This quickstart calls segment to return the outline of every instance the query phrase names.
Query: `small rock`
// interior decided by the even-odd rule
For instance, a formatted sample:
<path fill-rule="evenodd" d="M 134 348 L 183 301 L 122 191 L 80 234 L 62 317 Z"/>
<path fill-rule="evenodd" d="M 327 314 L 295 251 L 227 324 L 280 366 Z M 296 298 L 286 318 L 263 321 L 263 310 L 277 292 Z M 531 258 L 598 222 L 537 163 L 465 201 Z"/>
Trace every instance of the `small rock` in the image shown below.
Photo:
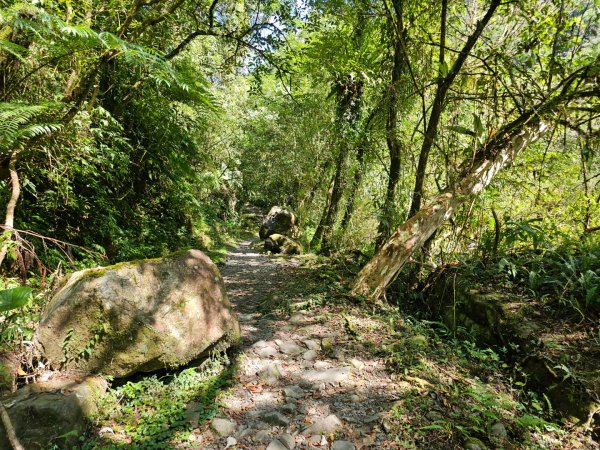
<path fill-rule="evenodd" d="M 355 447 L 353 443 L 349 441 L 338 440 L 333 442 L 331 446 L 331 450 L 355 450 Z"/>
<path fill-rule="evenodd" d="M 259 357 L 264 358 L 268 358 L 272 356 L 276 356 L 278 353 L 276 349 L 272 347 L 268 346 L 267 346 L 254 350 L 254 351 Z"/>
<path fill-rule="evenodd" d="M 287 403 L 280 408 L 283 413 L 290 414 L 294 413 L 297 409 L 297 408 L 296 404 L 292 403 Z"/>
<path fill-rule="evenodd" d="M 340 348 L 337 348 L 333 350 L 333 358 L 338 360 L 341 361 L 345 361 L 346 357 L 344 350 Z"/>
<path fill-rule="evenodd" d="M 316 351 L 312 350 L 309 350 L 303 353 L 303 359 L 308 361 L 312 361 L 316 360 L 317 356 L 317 355 Z"/>
<path fill-rule="evenodd" d="M 302 341 L 304 342 L 302 343 L 310 350 L 318 351 L 319 350 L 321 346 L 320 343 L 314 340 L 310 339 Z"/>
<path fill-rule="evenodd" d="M 305 372 L 303 379 L 312 383 L 329 383 L 334 384 L 343 382 L 347 380 L 350 374 L 350 369 L 347 367 L 340 368 L 332 368 L 324 371 L 314 370 Z"/>
<path fill-rule="evenodd" d="M 285 354 L 290 356 L 294 356 L 302 353 L 303 349 L 295 343 L 291 341 L 285 341 L 277 340 L 276 342 L 279 347 L 280 351 Z"/>
<path fill-rule="evenodd" d="M 259 375 L 260 379 L 267 384 L 273 384 L 277 382 L 277 381 L 282 375 L 280 367 L 276 364 L 269 364 L 266 368 L 261 371 Z"/>
<path fill-rule="evenodd" d="M 225 450 L 237 444 L 237 440 L 234 437 L 230 436 L 227 438 Z"/>
<path fill-rule="evenodd" d="M 266 450 L 288 450 L 288 446 L 287 448 L 283 443 L 276 439 L 269 443 Z"/>
<path fill-rule="evenodd" d="M 279 440 L 285 445 L 288 450 L 293 450 L 296 444 L 293 436 L 287 433 L 278 437 Z"/>
<path fill-rule="evenodd" d="M 352 366 L 359 370 L 360 370 L 364 369 L 365 365 L 365 363 L 355 358 L 354 358 L 349 361 Z"/>
<path fill-rule="evenodd" d="M 339 431 L 343 428 L 343 424 L 336 415 L 332 414 L 324 418 L 318 419 L 311 425 L 302 432 L 303 435 L 314 435 L 318 434 L 323 435 L 334 434 Z"/>
<path fill-rule="evenodd" d="M 317 361 L 316 363 L 315 361 L 314 367 L 315 369 L 320 370 L 329 368 L 331 365 L 331 364 L 325 361 Z"/>
<path fill-rule="evenodd" d="M 254 442 L 263 443 L 271 439 L 270 433 L 264 430 L 259 430 L 256 434 L 253 439 Z"/>
<path fill-rule="evenodd" d="M 304 395 L 304 390 L 300 387 L 296 385 L 290 385 L 292 386 L 287 386 L 283 388 L 283 391 L 286 398 L 291 398 L 298 399 L 303 397 Z"/>
<path fill-rule="evenodd" d="M 361 401 L 361 397 L 358 395 L 354 394 L 350 396 L 350 399 L 352 403 L 357 403 Z"/>
<path fill-rule="evenodd" d="M 368 424 L 375 423 L 373 422 L 378 422 L 380 419 L 380 414 L 372 414 L 374 415 L 369 415 L 365 417 L 364 416 L 363 423 Z"/>
<path fill-rule="evenodd" d="M 269 430 L 271 427 L 271 425 L 263 421 L 258 421 L 253 424 L 253 428 L 259 430 Z"/>
<path fill-rule="evenodd" d="M 238 440 L 242 440 L 251 434 L 254 431 L 250 428 L 246 428 L 237 433 L 237 435 L 236 435 Z"/>
<path fill-rule="evenodd" d="M 219 418 L 212 419 L 211 425 L 212 429 L 220 436 L 228 436 L 234 434 L 237 424 L 231 420 Z"/>
<path fill-rule="evenodd" d="M 275 426 L 286 426 L 290 423 L 289 419 L 282 414 L 273 410 L 262 415 L 262 418 L 265 422 Z"/>
<path fill-rule="evenodd" d="M 253 350 L 263 348 L 269 346 L 269 343 L 263 340 L 256 341 L 251 347 Z"/>
<path fill-rule="evenodd" d="M 321 446 L 321 445 L 325 446 L 327 442 L 325 436 L 319 435 L 313 435 L 309 438 L 308 443 L 311 445 L 316 445 Z"/>
<path fill-rule="evenodd" d="M 293 315 L 292 315 L 289 320 L 290 323 L 295 325 L 303 323 L 305 320 L 305 314 L 301 313 L 297 313 Z"/>
<path fill-rule="evenodd" d="M 389 434 L 390 433 L 393 431 L 393 427 L 391 423 L 389 421 L 385 420 L 382 423 L 382 427 L 385 432 Z"/>

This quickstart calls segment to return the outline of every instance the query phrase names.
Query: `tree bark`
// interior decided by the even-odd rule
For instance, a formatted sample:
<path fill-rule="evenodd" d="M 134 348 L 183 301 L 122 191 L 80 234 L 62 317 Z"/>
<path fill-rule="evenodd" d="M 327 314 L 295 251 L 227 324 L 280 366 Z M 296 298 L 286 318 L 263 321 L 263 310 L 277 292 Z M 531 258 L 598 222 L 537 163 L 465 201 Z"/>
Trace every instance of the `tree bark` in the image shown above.
<path fill-rule="evenodd" d="M 396 190 L 400 175 L 401 164 L 400 157 L 400 143 L 397 136 L 398 102 L 399 97 L 398 93 L 399 83 L 406 64 L 405 62 L 406 56 L 403 50 L 401 37 L 405 32 L 403 22 L 402 0 L 393 0 L 395 18 L 392 22 L 392 27 L 398 27 L 392 30 L 392 35 L 394 42 L 393 67 L 389 92 L 386 125 L 386 140 L 390 161 L 390 166 L 386 193 L 380 216 L 381 216 L 378 228 L 376 246 L 381 246 L 389 236 L 394 221 L 396 206 L 395 202 Z"/>
<path fill-rule="evenodd" d="M 387 286 L 394 280 L 403 266 L 409 259 L 457 208 L 477 195 L 487 186 L 498 172 L 511 163 L 518 154 L 530 144 L 536 141 L 548 128 L 546 124 L 535 118 L 526 128 L 520 128 L 509 136 L 508 142 L 503 139 L 497 141 L 498 148 L 485 147 L 481 154 L 491 156 L 484 156 L 471 168 L 463 173 L 458 182 L 452 187 L 441 192 L 425 207 L 402 224 L 368 264 L 359 273 L 352 291 L 354 295 L 364 295 L 374 301 L 383 295 Z"/>
<path fill-rule="evenodd" d="M 2 246 L 0 250 L 0 266 L 1 266 L 7 254 L 10 245 L 8 241 L 12 238 L 14 225 L 14 218 L 16 205 L 20 196 L 21 191 L 20 182 L 16 166 L 17 164 L 17 159 L 19 151 L 15 150 L 11 154 L 8 167 L 11 181 L 11 196 L 7 204 L 4 225 L 5 232 L 3 237 L 7 240 Z"/>

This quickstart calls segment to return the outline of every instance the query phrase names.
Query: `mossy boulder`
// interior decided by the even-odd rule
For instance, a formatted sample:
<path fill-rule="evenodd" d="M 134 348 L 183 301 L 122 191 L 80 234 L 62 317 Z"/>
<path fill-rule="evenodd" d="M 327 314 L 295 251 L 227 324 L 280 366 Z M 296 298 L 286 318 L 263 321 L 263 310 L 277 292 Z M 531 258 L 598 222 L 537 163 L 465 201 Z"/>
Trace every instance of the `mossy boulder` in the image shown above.
<path fill-rule="evenodd" d="M 166 258 L 119 264 L 108 267 L 84 270 L 72 274 L 52 299 L 42 317 L 35 340 L 40 353 L 56 368 L 81 370 L 88 373 L 98 373 L 120 378 L 134 374 L 183 365 L 196 358 L 218 341 L 239 339 L 239 324 L 228 300 L 222 278 L 215 264 L 202 251 L 190 250 Z"/>
<path fill-rule="evenodd" d="M 93 415 L 97 412 L 96 403 L 107 387 L 106 381 L 99 377 L 80 377 L 74 376 L 62 377 L 42 383 L 31 384 L 2 399 L 3 403 L 20 442 L 24 448 L 32 450 L 52 448 L 60 448 L 69 449 L 78 447 L 79 437 L 84 434 L 92 421 Z M 11 446 L 6 437 L 4 427 L 0 427 L 0 448 L 10 450 Z"/>
<path fill-rule="evenodd" d="M 302 247 L 299 243 L 288 237 L 280 234 L 273 234 L 265 240 L 264 246 L 265 250 L 270 251 L 273 253 L 279 253 L 289 255 L 302 254 Z"/>
<path fill-rule="evenodd" d="M 278 206 L 273 206 L 263 220 L 262 224 L 259 231 L 259 237 L 264 240 L 274 234 L 278 234 L 293 238 L 297 238 L 299 230 L 298 227 L 298 220 L 295 214 Z"/>

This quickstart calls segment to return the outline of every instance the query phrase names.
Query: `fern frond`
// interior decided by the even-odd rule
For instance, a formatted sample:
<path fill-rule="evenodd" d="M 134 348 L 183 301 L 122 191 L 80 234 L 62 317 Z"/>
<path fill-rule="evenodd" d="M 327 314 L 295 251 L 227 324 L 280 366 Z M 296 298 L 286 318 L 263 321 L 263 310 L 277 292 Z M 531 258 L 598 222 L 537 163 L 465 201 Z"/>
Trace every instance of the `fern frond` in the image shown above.
<path fill-rule="evenodd" d="M 43 116 L 57 109 L 57 104 L 48 102 L 39 104 L 32 104 L 0 102 L 0 153 L 3 153 L 15 147 L 24 139 L 31 138 L 45 134 L 49 134 L 61 128 L 60 124 L 43 121 Z"/>

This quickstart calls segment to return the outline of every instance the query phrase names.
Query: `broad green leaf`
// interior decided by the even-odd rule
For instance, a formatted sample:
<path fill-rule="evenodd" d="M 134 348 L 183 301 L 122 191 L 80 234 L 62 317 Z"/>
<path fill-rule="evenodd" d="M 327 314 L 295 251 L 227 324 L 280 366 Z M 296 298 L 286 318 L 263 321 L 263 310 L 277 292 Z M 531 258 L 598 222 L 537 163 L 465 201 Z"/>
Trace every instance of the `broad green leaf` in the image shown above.
<path fill-rule="evenodd" d="M 0 291 L 0 312 L 4 312 L 21 307 L 27 304 L 31 298 L 32 293 L 32 289 L 28 287 L 19 287 Z"/>

